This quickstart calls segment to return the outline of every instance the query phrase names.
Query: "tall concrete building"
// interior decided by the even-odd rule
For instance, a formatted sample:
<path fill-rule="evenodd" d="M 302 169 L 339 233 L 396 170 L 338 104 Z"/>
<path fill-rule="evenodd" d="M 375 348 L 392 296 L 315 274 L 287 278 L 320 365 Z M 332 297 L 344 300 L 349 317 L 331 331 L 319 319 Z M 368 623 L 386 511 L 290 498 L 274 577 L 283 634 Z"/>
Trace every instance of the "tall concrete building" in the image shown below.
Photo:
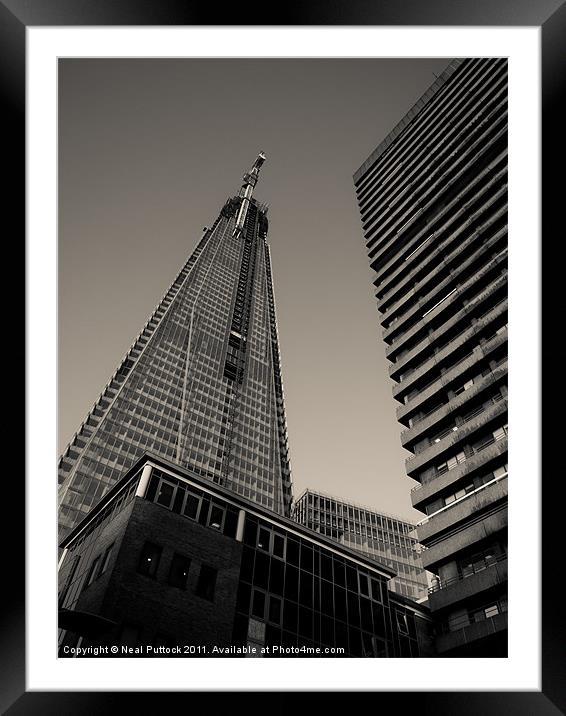
<path fill-rule="evenodd" d="M 426 598 L 428 585 L 427 576 L 422 564 L 421 554 L 422 548 L 414 537 L 415 525 L 392 515 L 381 514 L 370 508 L 317 491 L 306 489 L 294 503 L 292 515 L 293 519 L 315 531 L 339 542 L 354 550 L 387 566 L 395 572 L 395 576 L 389 581 L 389 588 L 393 591 L 415 600 Z"/>
<path fill-rule="evenodd" d="M 285 414 L 269 250 L 267 208 L 252 197 L 265 156 L 261 152 L 249 172 L 245 174 L 239 194 L 228 199 L 211 227 L 205 228 L 202 236 L 120 364 L 61 457 L 59 465 L 60 501 L 60 538 L 64 537 L 100 500 L 133 463 L 149 451 L 283 515 L 289 515 L 292 496 Z"/>
<path fill-rule="evenodd" d="M 411 493 L 412 505 L 425 515 L 418 527 L 418 541 L 426 547 L 422 557 L 424 567 L 436 575 L 428 602 L 437 622 L 437 652 L 447 656 L 501 656 L 507 653 L 507 110 L 507 68 L 506 59 L 455 59 L 353 175 L 369 259 L 375 274 L 376 296 L 393 386 L 403 447 L 411 453 L 406 462 L 406 473 L 418 483 Z"/>

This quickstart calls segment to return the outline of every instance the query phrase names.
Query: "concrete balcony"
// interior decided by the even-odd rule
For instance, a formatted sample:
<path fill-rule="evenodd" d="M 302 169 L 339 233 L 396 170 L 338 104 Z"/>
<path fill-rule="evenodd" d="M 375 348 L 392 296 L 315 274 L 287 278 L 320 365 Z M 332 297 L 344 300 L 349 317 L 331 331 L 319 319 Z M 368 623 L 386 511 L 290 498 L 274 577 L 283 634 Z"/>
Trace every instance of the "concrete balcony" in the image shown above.
<path fill-rule="evenodd" d="M 438 461 L 444 453 L 453 454 L 463 442 L 468 442 L 472 435 L 480 428 L 493 421 L 498 417 L 506 414 L 508 410 L 508 402 L 506 398 L 502 398 L 501 400 L 493 404 L 466 422 L 458 426 L 457 430 L 453 431 L 436 443 L 431 444 L 421 452 L 407 459 L 405 464 L 407 474 L 410 478 L 416 471 L 420 471 Z"/>
<path fill-rule="evenodd" d="M 483 468 L 487 470 L 487 466 L 494 460 L 507 453 L 508 445 L 508 439 L 506 437 L 501 440 L 494 442 L 479 452 L 468 458 L 452 470 L 435 477 L 428 482 L 417 486 L 411 492 L 411 498 L 413 506 L 418 509 L 425 503 L 429 502 L 440 492 L 462 479 L 464 475 L 471 475 L 477 473 Z"/>
<path fill-rule="evenodd" d="M 455 288 L 454 292 L 448 296 L 413 325 L 395 339 L 393 343 L 386 349 L 386 355 L 389 360 L 393 360 L 395 355 L 407 345 L 414 341 L 420 334 L 430 329 L 433 320 L 449 310 L 455 303 L 460 304 L 467 299 L 465 308 L 474 309 L 486 300 L 496 291 L 504 287 L 507 283 L 507 273 L 497 274 L 483 290 L 468 300 L 468 296 L 475 288 L 478 281 L 495 267 L 503 265 L 507 258 L 506 254 L 490 262 L 478 274 L 467 281 L 461 286 Z M 383 337 L 386 342 L 388 337 L 399 324 L 395 324 L 383 332 Z M 456 315 L 463 310 L 463 306 L 452 315 Z M 449 316 L 443 320 L 447 323 L 453 316 Z M 436 330 L 442 329 L 439 325 Z"/>
<path fill-rule="evenodd" d="M 504 477 L 454 503 L 448 508 L 433 516 L 426 522 L 420 525 L 417 530 L 420 543 L 426 546 L 429 541 L 459 524 L 469 520 L 472 516 L 480 511 L 484 511 L 491 506 L 507 498 L 508 494 L 508 477 Z"/>
<path fill-rule="evenodd" d="M 444 222 L 434 230 L 439 234 L 445 231 L 454 231 L 455 224 L 458 232 L 476 223 L 479 217 L 495 203 L 499 197 L 495 196 L 488 198 L 480 209 L 475 211 L 469 218 L 463 219 L 469 211 L 470 207 L 476 200 L 478 196 L 485 192 L 489 183 L 473 197 L 464 203 L 456 197 L 438 213 L 433 223 Z M 376 272 L 376 281 L 383 280 L 384 286 L 390 286 L 394 277 L 398 283 L 399 274 L 407 273 L 407 267 L 404 263 L 392 272 L 391 268 L 397 258 L 395 257 L 380 265 L 380 259 L 384 252 L 390 248 L 397 235 L 389 239 L 382 237 L 379 243 L 375 241 L 375 237 L 369 237 L 365 232 L 366 244 L 372 267 Z M 432 226 L 427 222 L 413 238 L 416 245 L 427 237 L 431 232 Z M 490 166 L 500 161 L 501 154 L 491 162 Z M 482 149 L 486 149 L 494 142 L 493 138 Z M 454 206 L 458 206 L 457 210 L 453 211 Z M 488 166 L 484 172 L 490 171 Z M 501 193 L 505 193 L 504 187 Z M 482 175 L 477 178 L 478 182 Z"/>
<path fill-rule="evenodd" d="M 469 599 L 474 596 L 507 582 L 508 576 L 508 562 L 506 558 L 486 567 L 482 570 L 463 578 L 448 584 L 442 588 L 429 594 L 429 608 L 433 612 Z"/>
<path fill-rule="evenodd" d="M 436 649 L 439 654 L 464 646 L 473 642 L 507 630 L 508 626 L 507 612 L 503 612 L 488 619 L 472 623 L 458 630 L 439 635 L 436 640 Z"/>
<path fill-rule="evenodd" d="M 418 394 L 403 406 L 404 410 L 398 409 L 398 417 L 410 409 L 415 410 L 423 402 L 431 397 L 443 387 L 447 386 L 484 357 L 507 341 L 507 329 L 485 343 L 475 347 L 468 355 L 451 366 L 440 376 L 421 388 Z M 399 384 L 394 385 L 392 389 L 393 397 L 399 401 L 403 400 L 402 396 L 410 392 L 416 379 L 428 370 L 423 364 L 422 369 L 423 373 L 416 371 Z"/>
<path fill-rule="evenodd" d="M 391 326 L 383 331 L 383 340 L 392 339 L 393 341 L 388 353 L 392 351 L 397 344 L 406 342 L 407 337 L 414 335 L 414 328 L 425 325 L 445 310 L 455 298 L 464 296 L 471 290 L 484 278 L 499 267 L 503 267 L 507 261 L 507 252 L 494 258 L 486 256 L 486 263 L 462 283 L 458 284 L 458 275 L 454 273 L 439 283 L 440 290 L 430 292 L 428 296 L 420 300 L 415 304 Z M 422 317 L 403 333 L 403 326 L 412 321 L 419 315 Z M 439 303 L 435 303 L 422 314 L 423 308 L 434 301 L 442 301 Z M 444 299 L 454 287 L 456 289 L 452 295 Z M 394 337 L 400 329 L 400 335 Z"/>
<path fill-rule="evenodd" d="M 491 512 L 478 517 L 468 525 L 448 534 L 441 540 L 422 552 L 421 556 L 424 568 L 435 573 L 438 564 L 452 558 L 455 554 L 468 549 L 485 539 L 507 528 L 507 505 L 506 501 L 495 506 Z M 419 530 L 416 531 L 420 538 Z"/>
<path fill-rule="evenodd" d="M 407 449 L 411 449 L 411 445 L 429 431 L 437 424 L 453 413 L 459 412 L 475 397 L 479 395 L 491 387 L 495 386 L 507 376 L 507 359 L 496 370 L 475 380 L 473 385 L 468 389 L 453 398 L 447 403 L 417 422 L 411 427 L 401 432 L 401 442 L 403 447 Z"/>
<path fill-rule="evenodd" d="M 389 376 L 397 381 L 399 374 L 411 369 L 410 365 L 420 356 L 421 363 L 412 368 L 417 372 L 424 364 L 423 357 L 426 361 L 427 354 L 438 362 L 444 359 L 452 352 L 472 338 L 508 310 L 508 302 L 506 297 L 475 320 L 471 315 L 474 311 L 475 303 L 464 307 L 432 333 L 428 335 L 411 350 L 397 358 L 396 362 L 389 367 Z M 464 327 L 447 342 L 445 335 L 452 329 L 458 327 L 458 323 L 464 323 Z M 431 354 L 440 342 L 437 353 Z"/>
<path fill-rule="evenodd" d="M 496 265 L 506 260 L 506 256 L 500 256 L 494 257 L 489 243 L 479 245 L 476 251 L 464 261 L 451 269 L 451 273 L 442 280 L 434 282 L 434 273 L 438 273 L 440 266 L 436 266 L 436 271 L 429 276 L 429 280 L 432 280 L 433 286 L 425 296 L 411 302 L 408 308 L 390 328 L 400 326 L 405 322 L 414 318 L 416 314 L 422 315 L 424 309 L 430 308 L 459 282 L 463 289 L 479 279 Z M 480 261 L 484 262 L 475 272 L 467 271 L 471 274 L 467 279 L 461 275 Z"/>
<path fill-rule="evenodd" d="M 411 272 L 393 288 L 397 292 L 405 284 L 405 289 L 399 297 L 390 304 L 388 308 L 384 308 L 390 300 L 390 293 L 386 295 L 377 302 L 378 309 L 383 315 L 383 320 L 389 320 L 396 315 L 400 315 L 405 306 L 413 301 L 415 296 L 419 294 L 428 283 L 434 279 L 434 274 L 432 270 L 423 278 L 415 284 L 414 279 L 422 269 L 422 265 L 418 264 Z M 460 241 L 450 250 L 449 244 L 462 233 L 460 229 L 447 240 L 443 241 L 430 255 L 425 258 L 424 265 L 430 264 L 435 269 L 442 266 L 450 267 L 458 258 L 467 247 L 482 235 L 479 231 L 473 232 L 465 239 Z M 483 245 L 487 248 L 496 245 L 507 233 L 507 226 L 496 231 L 493 236 Z M 432 233 L 429 238 L 424 240 L 411 257 L 415 259 L 423 248 L 439 237 Z M 496 219 L 494 214 L 493 220 L 486 223 L 482 230 L 488 229 Z M 443 250 L 448 246 L 449 250 L 448 254 L 443 254 Z M 410 284 L 410 279 L 414 280 Z"/>

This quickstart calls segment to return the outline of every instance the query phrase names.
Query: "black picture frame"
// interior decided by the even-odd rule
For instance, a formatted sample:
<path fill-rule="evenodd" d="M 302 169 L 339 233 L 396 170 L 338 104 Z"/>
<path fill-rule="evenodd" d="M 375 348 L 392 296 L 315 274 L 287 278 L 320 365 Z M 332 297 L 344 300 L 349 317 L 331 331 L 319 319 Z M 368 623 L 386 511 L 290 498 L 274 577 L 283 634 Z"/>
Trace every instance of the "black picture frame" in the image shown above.
<path fill-rule="evenodd" d="M 10 242 L 5 234 L 5 251 L 24 245 L 25 221 L 25 96 L 26 26 L 144 25 L 261 25 L 540 26 L 542 50 L 542 158 L 543 234 L 548 241 L 550 259 L 545 266 L 547 274 L 543 292 L 543 326 L 552 325 L 556 336 L 556 317 L 562 303 L 559 278 L 560 264 L 552 255 L 562 233 L 558 217 L 564 197 L 560 148 L 564 145 L 564 120 L 557 107 L 563 94 L 566 5 L 560 0 L 353 0 L 289 2 L 277 9 L 277 23 L 269 15 L 269 4 L 254 1 L 222 7 L 222 23 L 217 23 L 220 8 L 183 0 L 0 0 L 0 86 L 4 132 L 4 210 L 10 217 Z M 559 458 L 546 475 L 543 492 L 542 661 L 542 692 L 378 692 L 375 707 L 418 710 L 424 714 L 529 714 L 554 715 L 566 712 L 566 622 L 557 580 L 561 567 L 560 500 L 554 499 L 560 466 Z M 4 475 L 5 505 L 21 519 L 14 521 L 5 540 L 4 582 L 0 648 L 0 709 L 11 716 L 26 714 L 91 714 L 136 707 L 132 699 L 143 697 L 142 714 L 154 708 L 164 693 L 54 692 L 27 692 L 25 684 L 25 585 L 24 482 L 21 469 Z M 555 342 L 542 353 L 542 366 L 557 377 L 562 351 Z M 542 434 L 548 445 L 558 444 L 558 421 L 553 421 Z M 288 709 L 296 695 L 288 692 L 269 707 L 271 711 Z M 240 708 L 248 694 L 231 694 L 231 708 Z M 344 696 L 351 707 L 351 694 L 334 694 L 333 706 L 338 709 Z M 539 579 L 526 564 L 524 579 Z M 553 397 L 560 402 L 553 380 Z M 525 540 L 530 531 L 525 523 Z"/>

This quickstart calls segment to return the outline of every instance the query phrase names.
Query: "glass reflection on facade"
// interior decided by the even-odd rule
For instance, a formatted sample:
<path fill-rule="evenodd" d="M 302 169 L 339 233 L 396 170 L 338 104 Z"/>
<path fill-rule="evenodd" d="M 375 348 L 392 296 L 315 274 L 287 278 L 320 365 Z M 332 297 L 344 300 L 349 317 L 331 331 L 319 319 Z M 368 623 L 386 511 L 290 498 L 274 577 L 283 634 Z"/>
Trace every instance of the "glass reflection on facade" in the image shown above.
<path fill-rule="evenodd" d="M 421 548 L 413 534 L 415 528 L 413 524 L 325 494 L 307 489 L 298 499 L 293 508 L 293 518 L 300 523 L 388 566 L 396 572 L 397 576 L 390 581 L 389 587 L 394 591 L 414 599 L 427 597 L 427 579 L 420 555 Z"/>
<path fill-rule="evenodd" d="M 65 536 L 140 456 L 150 450 L 281 514 L 290 514 L 291 485 L 285 416 L 267 231 L 267 208 L 251 197 L 265 156 L 260 153 L 250 172 L 245 174 L 240 194 L 227 200 L 214 224 L 205 232 L 59 460 L 60 505 L 60 538 Z"/>

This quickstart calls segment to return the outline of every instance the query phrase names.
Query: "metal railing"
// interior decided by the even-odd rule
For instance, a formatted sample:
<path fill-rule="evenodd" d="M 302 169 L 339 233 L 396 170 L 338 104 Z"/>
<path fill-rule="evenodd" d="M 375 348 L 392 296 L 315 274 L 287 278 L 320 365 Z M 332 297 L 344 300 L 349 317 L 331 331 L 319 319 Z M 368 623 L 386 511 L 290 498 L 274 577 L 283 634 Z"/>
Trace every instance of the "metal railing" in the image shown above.
<path fill-rule="evenodd" d="M 491 446 L 493 444 L 503 439 L 508 437 L 507 431 L 504 434 L 497 437 L 492 437 L 492 439 L 484 444 L 477 448 L 472 448 L 473 452 L 472 456 L 466 456 L 466 459 L 460 461 L 453 467 L 457 467 L 459 464 L 463 464 L 467 460 Z M 421 489 L 426 485 L 434 481 L 435 478 L 455 468 L 449 468 L 441 472 L 437 472 L 429 481 L 424 483 L 420 483 L 411 489 L 411 493 L 417 491 Z"/>
<path fill-rule="evenodd" d="M 508 476 L 507 470 L 505 473 L 479 486 L 475 489 L 441 508 L 435 512 L 429 515 L 420 521 L 415 526 L 417 528 L 428 523 L 432 518 L 458 504 L 469 497 L 477 493 L 491 485 Z"/>
<path fill-rule="evenodd" d="M 490 603 L 478 608 L 474 612 L 463 615 L 449 622 L 445 622 L 439 625 L 439 631 L 442 635 L 457 631 L 478 622 L 487 621 L 498 615 L 508 612 L 507 602 L 502 600 L 498 600 L 495 602 Z M 480 615 L 483 609 L 483 616 Z"/>
<path fill-rule="evenodd" d="M 450 579 L 439 580 L 428 588 L 428 593 L 431 594 L 447 587 L 455 583 L 461 582 L 474 574 L 484 571 L 492 566 L 504 561 L 507 560 L 507 554 L 503 554 L 496 557 L 494 557 L 488 562 L 484 562 L 483 566 L 476 567 L 473 563 L 471 566 L 471 571 L 465 574 L 459 574 L 455 577 L 449 578 Z"/>

